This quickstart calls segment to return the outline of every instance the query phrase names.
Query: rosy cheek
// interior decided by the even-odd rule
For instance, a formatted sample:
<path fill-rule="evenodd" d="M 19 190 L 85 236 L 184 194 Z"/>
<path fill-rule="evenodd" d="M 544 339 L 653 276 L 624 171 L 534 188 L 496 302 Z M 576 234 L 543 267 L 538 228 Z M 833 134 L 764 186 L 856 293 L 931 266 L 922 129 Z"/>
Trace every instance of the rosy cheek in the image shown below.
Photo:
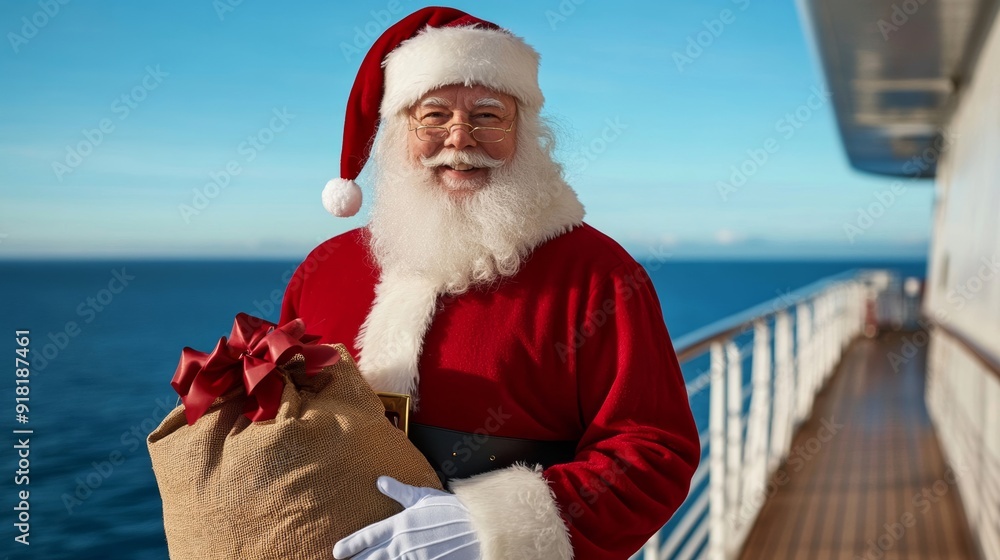
<path fill-rule="evenodd" d="M 508 144 L 505 142 L 497 146 L 492 156 L 497 159 L 509 159 L 513 154 L 513 146 Z"/>
<path fill-rule="evenodd" d="M 428 153 L 428 148 L 427 143 L 410 141 L 408 147 L 408 151 L 413 161 L 419 161 L 421 157 L 426 157 L 431 154 Z"/>
<path fill-rule="evenodd" d="M 431 143 L 427 143 L 421 146 L 420 157 L 429 157 L 435 154 L 436 150 L 436 145 Z"/>

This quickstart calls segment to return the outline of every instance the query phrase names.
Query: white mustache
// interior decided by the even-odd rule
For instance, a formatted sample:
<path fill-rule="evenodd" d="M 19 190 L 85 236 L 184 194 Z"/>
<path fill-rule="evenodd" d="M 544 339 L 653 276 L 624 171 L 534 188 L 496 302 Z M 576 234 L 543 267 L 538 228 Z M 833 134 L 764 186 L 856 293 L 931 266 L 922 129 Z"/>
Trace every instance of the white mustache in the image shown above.
<path fill-rule="evenodd" d="M 421 162 L 425 167 L 432 168 L 444 166 L 454 167 L 456 165 L 463 164 L 478 168 L 497 168 L 503 165 L 506 161 L 492 158 L 480 152 L 452 151 L 441 150 L 438 154 L 428 157 L 421 157 Z"/>

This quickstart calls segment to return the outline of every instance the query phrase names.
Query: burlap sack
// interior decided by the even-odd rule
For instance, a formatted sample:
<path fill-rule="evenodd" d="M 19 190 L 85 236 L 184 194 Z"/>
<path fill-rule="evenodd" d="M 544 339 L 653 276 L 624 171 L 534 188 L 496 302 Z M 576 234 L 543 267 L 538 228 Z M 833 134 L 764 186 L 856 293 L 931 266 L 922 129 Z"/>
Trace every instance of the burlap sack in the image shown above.
<path fill-rule="evenodd" d="M 439 480 L 420 452 L 386 419 L 383 405 L 361 376 L 349 352 L 338 344 L 341 360 L 309 379 L 291 365 L 285 367 L 287 382 L 276 419 L 252 423 L 243 414 L 243 400 L 237 391 L 216 400 L 205 416 L 188 426 L 182 405 L 172 411 L 148 438 L 148 447 L 163 502 L 164 522 L 171 560 L 240 559 L 331 559 L 334 542 L 348 534 L 401 511 L 401 506 L 377 491 L 375 484 L 378 475 L 388 475 L 411 485 L 441 488 Z"/>

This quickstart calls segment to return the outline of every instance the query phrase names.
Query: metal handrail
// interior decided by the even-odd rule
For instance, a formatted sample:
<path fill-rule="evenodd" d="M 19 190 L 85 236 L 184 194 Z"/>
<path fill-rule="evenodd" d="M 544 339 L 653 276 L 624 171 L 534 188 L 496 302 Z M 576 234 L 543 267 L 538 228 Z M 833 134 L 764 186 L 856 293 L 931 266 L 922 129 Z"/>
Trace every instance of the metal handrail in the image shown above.
<path fill-rule="evenodd" d="M 817 294 L 834 285 L 868 272 L 866 269 L 853 269 L 821 279 L 789 293 L 772 299 L 699 328 L 674 340 L 674 348 L 679 362 L 683 363 L 703 353 L 714 342 L 749 331 L 755 321 L 771 318 L 781 311 L 786 311 L 803 301 L 807 301 Z"/>
<path fill-rule="evenodd" d="M 1000 558 L 1000 451 L 995 428 L 1000 420 L 1000 371 L 995 356 L 967 338 L 950 325 L 929 321 L 928 333 L 927 375 L 925 397 L 929 413 L 956 484 L 974 541 L 978 546 L 981 558 Z"/>
<path fill-rule="evenodd" d="M 1000 358 L 969 338 L 953 327 L 945 323 L 935 322 L 930 318 L 925 316 L 925 320 L 931 324 L 934 329 L 938 329 L 949 337 L 957 342 L 971 355 L 978 360 L 983 367 L 997 377 L 1000 378 Z"/>
<path fill-rule="evenodd" d="M 710 353 L 710 371 L 688 382 L 689 399 L 709 388 L 709 421 L 703 448 L 708 449 L 708 459 L 699 468 L 682 515 L 672 521 L 674 529 L 669 535 L 661 528 L 634 557 L 646 560 L 689 559 L 695 556 L 726 560 L 736 557 L 763 504 L 757 499 L 772 475 L 788 455 L 795 430 L 810 415 L 815 395 L 822 389 L 849 342 L 878 319 L 880 295 L 899 286 L 887 270 L 852 270 L 828 277 L 725 318 L 675 340 L 675 350 L 681 364 Z M 751 383 L 744 383 L 744 353 L 736 344 L 734 339 L 752 331 L 751 361 Z M 705 492 L 697 491 L 702 480 L 709 479 Z"/>

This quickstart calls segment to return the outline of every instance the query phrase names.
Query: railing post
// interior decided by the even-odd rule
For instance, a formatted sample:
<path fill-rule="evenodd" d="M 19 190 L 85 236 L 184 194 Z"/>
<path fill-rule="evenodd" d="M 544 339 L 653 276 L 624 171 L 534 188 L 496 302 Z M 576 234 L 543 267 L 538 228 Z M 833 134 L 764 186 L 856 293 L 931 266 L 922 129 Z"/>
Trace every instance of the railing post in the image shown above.
<path fill-rule="evenodd" d="M 811 402 L 812 372 L 815 371 L 812 331 L 811 315 L 808 303 L 800 303 L 796 309 L 796 329 L 797 349 L 795 359 L 795 369 L 796 389 L 793 428 L 810 414 Z"/>
<path fill-rule="evenodd" d="M 732 538 L 736 533 L 743 477 L 743 362 L 739 347 L 730 338 L 726 343 L 726 512 L 727 528 L 730 536 L 726 538 L 726 555 L 731 554 L 737 542 Z"/>
<path fill-rule="evenodd" d="M 785 457 L 790 447 L 794 409 L 794 400 L 795 388 L 793 375 L 792 334 L 791 320 L 787 311 L 780 311 L 775 317 L 775 365 L 774 410 L 772 425 L 771 447 L 769 465 L 769 472 L 774 470 Z"/>
<path fill-rule="evenodd" d="M 645 544 L 642 549 L 642 553 L 641 558 L 644 560 L 660 560 L 659 551 L 659 542 L 661 534 L 661 531 L 657 531 Z M 637 559 L 639 555 L 638 553 L 632 557 Z"/>
<path fill-rule="evenodd" d="M 735 533 L 740 505 L 741 487 L 743 480 L 743 431 L 742 414 L 743 404 L 742 361 L 738 346 L 731 339 L 726 342 L 727 396 L 726 471 L 726 505 L 727 529 L 731 534 Z M 733 540 L 727 538 L 727 554 L 732 551 Z"/>
<path fill-rule="evenodd" d="M 725 386 L 723 345 L 719 342 L 712 342 L 711 347 L 710 407 L 709 416 L 710 444 L 710 479 L 709 483 L 710 501 L 710 524 L 708 556 L 710 560 L 725 560 L 726 543 L 725 510 L 726 457 L 725 438 Z"/>
<path fill-rule="evenodd" d="M 825 370 L 824 357 L 824 330 L 823 303 L 825 295 L 822 294 L 813 299 L 810 311 L 810 357 L 809 361 L 810 371 L 808 387 L 808 403 L 806 409 L 812 410 L 812 397 L 815 393 L 815 389 L 819 379 Z M 808 412 L 804 417 L 808 419 Z"/>
<path fill-rule="evenodd" d="M 819 389 L 825 382 L 832 366 L 831 358 L 832 356 L 832 327 L 831 323 L 832 315 L 831 311 L 832 303 L 832 293 L 828 292 L 820 297 L 818 301 L 819 308 L 817 321 L 820 352 L 819 362 L 820 366 L 818 373 L 815 377 L 811 392 L 815 395 Z"/>
<path fill-rule="evenodd" d="M 848 304 L 850 285 L 846 284 L 837 289 L 836 336 L 837 341 L 836 352 L 838 359 L 842 354 L 849 336 L 848 323 L 851 311 Z"/>
<path fill-rule="evenodd" d="M 841 339 L 840 350 L 842 354 L 848 343 L 853 337 L 854 305 L 853 306 L 854 288 L 854 282 L 846 283 L 842 291 L 843 315 L 840 322 L 841 328 Z"/>
<path fill-rule="evenodd" d="M 864 329 L 865 315 L 866 306 L 865 301 L 865 290 L 862 282 L 860 280 L 853 282 L 854 292 L 851 297 L 854 307 L 854 322 L 851 328 L 852 334 L 852 338 L 862 333 Z"/>
<path fill-rule="evenodd" d="M 690 559 L 700 550 L 699 557 L 715 560 L 728 560 L 738 555 L 764 502 L 759 502 L 770 476 L 787 456 L 797 427 L 811 412 L 816 393 L 829 377 L 844 348 L 865 325 L 865 276 L 856 276 L 852 281 L 824 280 L 822 289 L 803 290 L 791 306 L 784 297 L 771 311 L 724 321 L 691 337 L 677 352 L 685 362 L 710 350 L 710 370 L 689 381 L 688 389 L 692 396 L 703 390 L 706 383 L 710 389 L 708 434 L 702 433 L 709 457 L 697 471 L 691 488 L 703 488 L 704 478 L 709 477 L 706 492 L 689 495 L 690 505 L 670 535 L 654 535 L 634 557 L 649 560 L 664 558 Z M 751 384 L 744 388 L 743 357 L 732 334 L 753 325 Z M 744 410 L 745 396 L 749 398 L 749 411 Z"/>
<path fill-rule="evenodd" d="M 823 357 L 823 370 L 822 375 L 818 377 L 817 385 L 814 388 L 814 393 L 818 391 L 825 383 L 832 371 L 834 366 L 835 348 L 835 342 L 834 338 L 835 332 L 835 292 L 832 291 L 824 297 L 823 310 L 823 321 L 822 325 L 824 354 Z"/>
<path fill-rule="evenodd" d="M 763 489 L 767 483 L 768 463 L 768 444 L 772 405 L 771 396 L 772 368 L 770 346 L 770 330 L 765 320 L 757 320 L 754 324 L 754 336 L 752 362 L 752 387 L 744 457 L 745 461 L 744 474 L 745 483 L 743 489 L 741 504 L 736 513 L 736 517 L 739 521 L 738 534 L 743 535 L 745 529 L 750 527 L 748 521 L 756 518 L 757 512 L 763 504 L 757 502 L 758 498 L 764 495 Z"/>

